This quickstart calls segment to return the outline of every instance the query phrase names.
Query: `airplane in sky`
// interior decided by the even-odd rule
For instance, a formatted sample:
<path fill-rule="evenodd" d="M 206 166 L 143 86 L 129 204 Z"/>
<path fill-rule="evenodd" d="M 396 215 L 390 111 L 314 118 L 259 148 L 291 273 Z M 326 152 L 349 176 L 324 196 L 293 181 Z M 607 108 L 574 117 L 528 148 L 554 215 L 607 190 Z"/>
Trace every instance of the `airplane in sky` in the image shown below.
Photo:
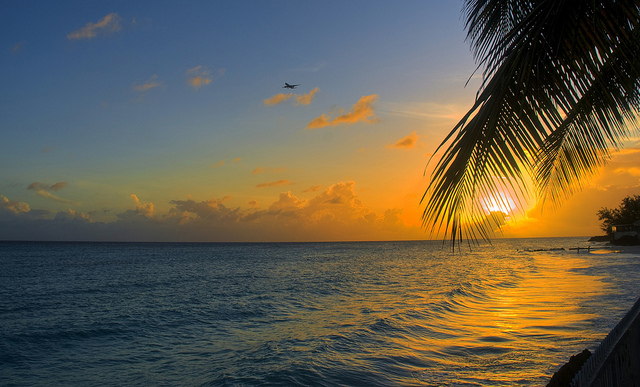
<path fill-rule="evenodd" d="M 289 84 L 285 82 L 285 86 L 283 86 L 283 88 L 294 89 L 295 89 L 296 86 L 299 86 L 299 84 L 293 85 Z"/>

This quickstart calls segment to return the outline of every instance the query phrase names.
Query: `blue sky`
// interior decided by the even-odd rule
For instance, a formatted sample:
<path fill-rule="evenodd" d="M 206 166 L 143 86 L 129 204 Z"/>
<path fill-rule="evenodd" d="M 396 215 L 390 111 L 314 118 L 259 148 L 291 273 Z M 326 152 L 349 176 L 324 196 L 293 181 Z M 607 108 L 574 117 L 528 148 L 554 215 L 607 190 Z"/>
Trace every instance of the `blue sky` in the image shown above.
<path fill-rule="evenodd" d="M 440 141 L 470 105 L 479 85 L 477 75 L 464 87 L 476 67 L 465 38 L 461 1 L 369 1 L 105 2 L 32 2 L 4 1 L 0 6 L 0 137 L 0 239 L 101 239 L 116 239 L 181 240 L 192 234 L 196 240 L 246 240 L 417 239 L 430 237 L 420 227 L 420 198 L 428 181 L 423 175 L 426 163 Z M 294 91 L 282 89 L 284 82 L 300 84 Z M 265 102 L 274 97 L 287 99 L 275 105 Z M 314 119 L 325 123 L 319 127 L 309 125 Z"/>

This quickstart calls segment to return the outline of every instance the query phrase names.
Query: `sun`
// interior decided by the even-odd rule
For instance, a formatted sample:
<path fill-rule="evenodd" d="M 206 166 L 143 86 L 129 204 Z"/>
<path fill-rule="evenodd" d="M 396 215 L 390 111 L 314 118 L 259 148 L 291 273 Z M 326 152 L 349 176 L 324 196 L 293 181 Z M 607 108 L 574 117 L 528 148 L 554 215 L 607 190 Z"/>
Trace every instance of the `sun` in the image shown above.
<path fill-rule="evenodd" d="M 501 212 L 508 216 L 516 208 L 516 204 L 513 198 L 504 193 L 500 193 L 495 196 L 481 199 L 481 204 L 484 209 L 488 214 L 494 212 Z"/>

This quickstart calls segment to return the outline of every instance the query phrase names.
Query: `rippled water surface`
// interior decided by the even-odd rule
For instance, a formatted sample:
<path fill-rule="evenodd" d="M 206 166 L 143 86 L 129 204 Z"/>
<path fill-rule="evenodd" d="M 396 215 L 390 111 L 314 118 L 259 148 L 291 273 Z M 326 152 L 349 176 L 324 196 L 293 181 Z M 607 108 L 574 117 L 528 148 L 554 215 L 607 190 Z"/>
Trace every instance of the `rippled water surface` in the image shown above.
<path fill-rule="evenodd" d="M 590 254 L 567 249 L 588 244 L 585 238 L 499 240 L 492 245 L 452 252 L 439 242 L 309 243 L 297 244 L 171 244 L 63 243 L 0 243 L 0 386 L 48 385 L 269 385 L 354 386 L 423 385 L 428 386 L 545 385 L 552 373 L 572 355 L 586 348 L 593 349 L 632 305 L 639 293 L 640 258 L 632 252 L 612 253 L 595 244 Z M 525 251 L 540 249 L 565 248 L 551 251 Z"/>

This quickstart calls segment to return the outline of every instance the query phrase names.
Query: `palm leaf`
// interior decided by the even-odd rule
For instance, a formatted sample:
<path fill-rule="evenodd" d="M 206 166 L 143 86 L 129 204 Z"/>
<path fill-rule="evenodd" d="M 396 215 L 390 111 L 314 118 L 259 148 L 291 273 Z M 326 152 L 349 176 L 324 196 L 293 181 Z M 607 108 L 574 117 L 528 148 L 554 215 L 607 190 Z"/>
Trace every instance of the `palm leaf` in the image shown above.
<path fill-rule="evenodd" d="M 585 176 L 593 173 L 606 157 L 610 146 L 617 146 L 628 132 L 625 123 L 632 122 L 638 107 L 638 39 L 636 28 L 639 18 L 640 1 L 544 0 L 540 1 L 498 0 L 468 0 L 466 4 L 468 36 L 472 41 L 472 48 L 484 70 L 484 81 L 473 106 L 443 141 L 435 153 L 442 156 L 436 165 L 422 202 L 426 202 L 422 224 L 432 231 L 443 230 L 453 243 L 463 239 L 488 239 L 491 233 L 490 226 L 481 204 L 483 197 L 499 201 L 504 192 L 510 192 L 521 207 L 529 194 L 528 180 L 535 180 L 539 192 L 547 192 L 554 202 Z"/>

